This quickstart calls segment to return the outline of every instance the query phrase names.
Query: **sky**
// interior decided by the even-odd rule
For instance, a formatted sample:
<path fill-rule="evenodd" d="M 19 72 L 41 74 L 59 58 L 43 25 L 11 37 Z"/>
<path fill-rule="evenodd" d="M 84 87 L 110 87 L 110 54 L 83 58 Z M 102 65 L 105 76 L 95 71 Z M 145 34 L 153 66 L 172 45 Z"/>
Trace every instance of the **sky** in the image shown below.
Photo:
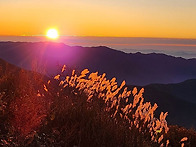
<path fill-rule="evenodd" d="M 196 0 L 0 0 L 0 35 L 15 36 L 28 35 L 26 36 L 37 35 L 44 35 L 49 28 L 55 28 L 59 30 L 60 35 L 71 36 L 102 36 L 125 37 L 146 37 L 169 38 L 196 38 Z"/>

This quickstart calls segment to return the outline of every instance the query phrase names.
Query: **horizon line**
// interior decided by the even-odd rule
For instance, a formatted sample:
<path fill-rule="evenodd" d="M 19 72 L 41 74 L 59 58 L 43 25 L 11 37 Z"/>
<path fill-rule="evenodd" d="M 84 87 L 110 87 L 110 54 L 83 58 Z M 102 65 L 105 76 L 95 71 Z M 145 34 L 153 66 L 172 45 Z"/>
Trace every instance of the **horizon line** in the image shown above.
<path fill-rule="evenodd" d="M 80 35 L 82 36 L 76 35 L 59 35 L 59 37 L 89 37 L 104 38 L 144 38 L 149 39 L 147 38 L 152 39 L 177 39 L 192 40 L 196 40 L 196 38 L 192 38 L 186 37 L 188 38 L 184 37 L 139 37 L 123 36 L 90 36 Z M 0 35 L 0 37 L 46 37 L 46 35 Z"/>

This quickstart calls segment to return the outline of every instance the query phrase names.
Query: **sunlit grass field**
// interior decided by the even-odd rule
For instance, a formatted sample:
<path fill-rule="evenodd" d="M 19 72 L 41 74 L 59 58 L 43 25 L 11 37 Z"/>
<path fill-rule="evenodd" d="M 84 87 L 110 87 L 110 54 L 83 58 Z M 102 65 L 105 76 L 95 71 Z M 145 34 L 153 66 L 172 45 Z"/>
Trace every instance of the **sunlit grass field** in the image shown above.
<path fill-rule="evenodd" d="M 105 73 L 100 76 L 98 72 L 92 73 L 87 69 L 82 70 L 84 71 L 72 70 L 64 65 L 58 75 L 49 78 L 37 73 L 20 69 L 8 64 L 4 64 L 1 69 L 0 88 L 0 142 L 1 146 L 73 146 L 137 146 L 185 146 L 192 146 L 196 145 L 196 134 L 194 130 L 189 130 L 176 126 L 168 126 L 166 117 L 169 112 L 162 112 L 156 117 L 154 113 L 158 107 L 157 104 L 153 104 L 146 102 L 143 96 L 145 90 L 136 88 L 128 89 L 125 81 L 119 84 L 116 82 L 116 78 L 107 79 Z"/>

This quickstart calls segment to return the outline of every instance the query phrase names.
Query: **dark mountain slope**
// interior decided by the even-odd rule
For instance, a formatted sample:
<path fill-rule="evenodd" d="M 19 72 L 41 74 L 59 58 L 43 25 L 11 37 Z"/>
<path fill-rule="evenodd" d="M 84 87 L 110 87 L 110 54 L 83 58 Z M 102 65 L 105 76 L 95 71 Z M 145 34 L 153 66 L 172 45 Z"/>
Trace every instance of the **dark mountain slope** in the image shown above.
<path fill-rule="evenodd" d="M 145 86 L 144 87 L 145 90 L 144 95 L 145 99 L 153 103 L 157 103 L 159 107 L 157 112 L 160 113 L 160 111 L 169 112 L 168 118 L 168 122 L 171 124 L 177 124 L 181 126 L 185 126 L 189 128 L 194 127 L 192 128 L 196 128 L 196 88 L 196 79 L 191 79 L 193 80 L 188 80 L 181 83 L 173 84 L 153 84 Z M 128 86 L 131 88 L 134 86 Z"/>
<path fill-rule="evenodd" d="M 126 80 L 128 84 L 145 85 L 153 83 L 176 83 L 184 81 L 184 80 L 196 78 L 196 59 L 188 59 L 178 58 L 161 54 L 140 54 L 142 53 L 129 54 L 119 51 L 114 50 L 103 46 L 97 47 L 81 47 L 77 46 L 73 47 L 68 46 L 62 43 L 40 42 L 36 43 L 14 42 L 0 42 L 0 57 L 7 61 L 11 63 L 27 69 L 31 69 L 32 61 L 36 60 L 39 65 L 43 70 L 43 66 L 49 74 L 57 72 L 57 66 L 65 64 L 74 68 L 80 69 L 87 68 L 92 72 L 97 71 L 101 73 L 105 72 L 109 78 L 116 76 L 119 81 Z"/>
<path fill-rule="evenodd" d="M 159 107 L 158 111 L 170 112 L 169 113 L 168 118 L 168 122 L 171 124 L 176 124 L 181 126 L 185 126 L 190 128 L 193 127 L 195 128 L 196 126 L 196 104 L 188 102 L 189 101 L 182 100 L 178 97 L 169 93 L 166 93 L 158 90 L 154 90 L 157 88 L 150 87 L 146 87 L 144 97 L 145 95 L 146 100 L 157 103 Z"/>
<path fill-rule="evenodd" d="M 163 93 L 167 93 L 177 97 L 180 99 L 193 103 L 195 103 L 196 105 L 196 79 L 190 79 L 192 80 L 187 80 L 183 82 L 176 84 L 153 84 L 146 86 L 150 89 L 152 89 L 152 88 Z"/>

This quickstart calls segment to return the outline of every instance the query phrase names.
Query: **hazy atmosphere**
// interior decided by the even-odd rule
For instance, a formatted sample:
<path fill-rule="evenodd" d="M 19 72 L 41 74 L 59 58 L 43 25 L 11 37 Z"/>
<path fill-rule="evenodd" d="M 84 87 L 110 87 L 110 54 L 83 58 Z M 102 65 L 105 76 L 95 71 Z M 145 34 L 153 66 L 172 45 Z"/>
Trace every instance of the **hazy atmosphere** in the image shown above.
<path fill-rule="evenodd" d="M 71 46 L 82 46 L 86 47 L 97 46 L 105 46 L 118 50 L 128 53 L 134 53 L 138 52 L 145 53 L 162 53 L 173 56 L 186 58 L 188 59 L 192 58 L 196 58 L 196 39 L 178 39 L 172 38 L 174 39 L 168 38 L 145 38 L 115 37 L 90 37 L 68 36 L 61 36 L 57 39 L 59 40 L 53 40 L 56 42 L 64 43 Z M 49 39 L 44 36 L 0 36 L 0 40 L 3 41 L 13 41 L 18 42 L 16 41 L 25 42 L 33 42 L 50 41 Z"/>

